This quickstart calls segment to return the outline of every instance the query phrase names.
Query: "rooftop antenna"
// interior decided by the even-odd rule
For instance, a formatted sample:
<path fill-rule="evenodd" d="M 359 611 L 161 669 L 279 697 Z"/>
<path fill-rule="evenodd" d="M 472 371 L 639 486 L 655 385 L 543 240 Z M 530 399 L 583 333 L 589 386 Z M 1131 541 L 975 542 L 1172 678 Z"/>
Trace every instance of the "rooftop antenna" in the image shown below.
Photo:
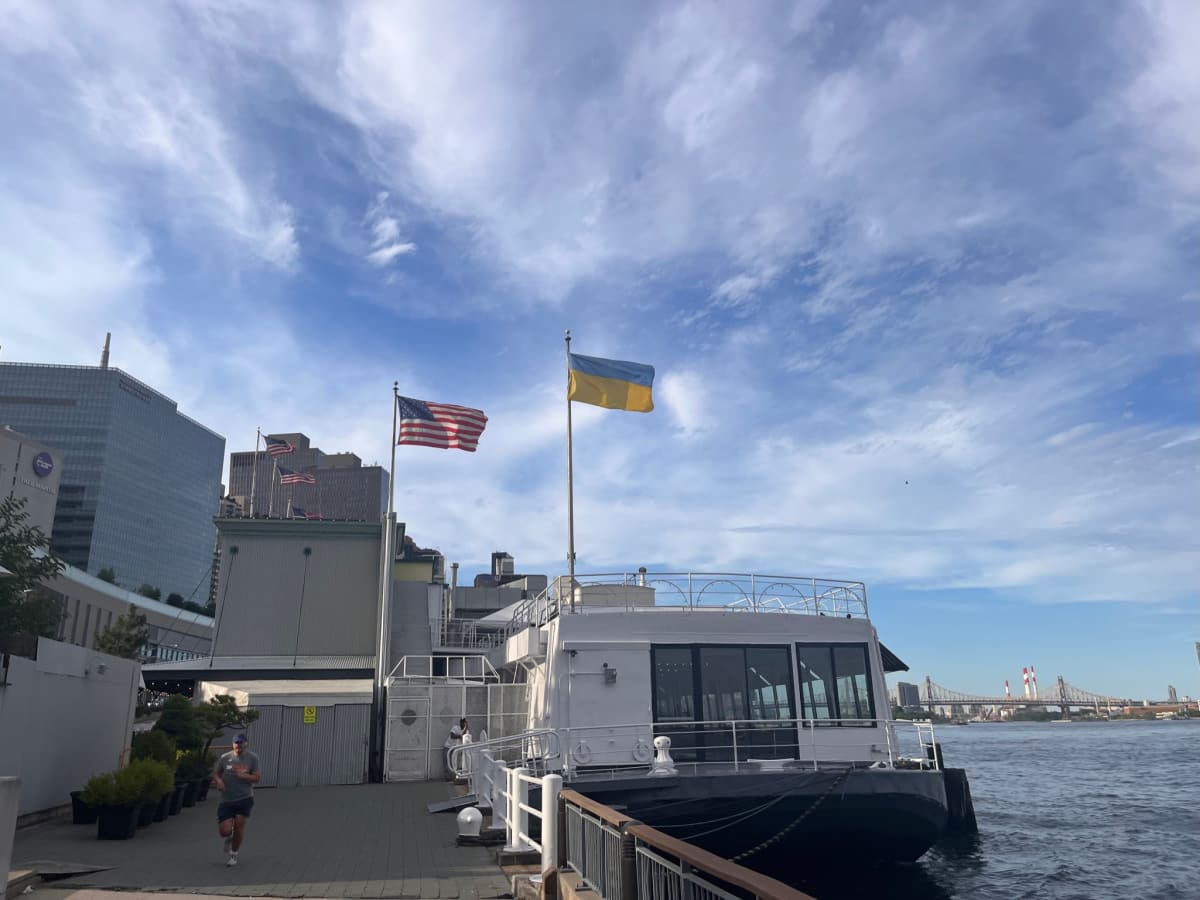
<path fill-rule="evenodd" d="M 111 334 L 112 333 L 107 331 L 100 361 L 100 369 L 108 369 Z"/>

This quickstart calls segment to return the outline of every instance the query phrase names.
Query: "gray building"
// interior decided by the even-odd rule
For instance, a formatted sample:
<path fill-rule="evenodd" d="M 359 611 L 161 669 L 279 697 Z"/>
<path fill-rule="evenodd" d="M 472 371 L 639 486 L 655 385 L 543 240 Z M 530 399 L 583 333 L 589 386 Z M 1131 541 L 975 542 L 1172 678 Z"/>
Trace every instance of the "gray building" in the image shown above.
<path fill-rule="evenodd" d="M 25 501 L 25 511 L 28 515 L 27 524 L 38 528 L 49 537 L 52 532 L 62 473 L 63 455 L 59 451 L 6 427 L 0 427 L 0 497 L 16 497 Z"/>
<path fill-rule="evenodd" d="M 898 682 L 893 693 L 893 702 L 895 705 L 905 709 L 916 709 L 922 706 L 919 687 L 915 684 L 903 682 Z"/>
<path fill-rule="evenodd" d="M 386 513 L 388 481 L 386 472 L 382 466 L 363 466 L 360 457 L 348 452 L 327 454 L 311 446 L 309 437 L 301 433 L 278 433 L 270 436 L 295 448 L 289 453 L 272 456 L 265 450 L 230 453 L 230 498 L 240 506 L 244 515 L 250 515 L 251 507 L 255 518 L 290 518 L 293 509 L 299 508 L 312 518 L 379 523 Z M 282 484 L 279 467 L 313 478 L 314 483 Z"/>
<path fill-rule="evenodd" d="M 94 574 L 111 567 L 121 585 L 132 588 L 147 584 L 160 588 L 164 596 L 174 592 L 202 603 L 207 599 L 215 538 L 213 520 L 218 504 L 225 439 L 179 412 L 174 401 L 116 368 L 0 363 L 0 423 L 62 451 L 61 475 L 51 540 L 54 551 L 73 567 Z"/>
<path fill-rule="evenodd" d="M 62 573 L 41 583 L 42 592 L 60 603 L 63 615 L 56 637 L 59 641 L 90 649 L 96 648 L 96 638 L 133 607 L 147 617 L 148 642 L 143 649 L 143 658 L 150 663 L 207 657 L 211 651 L 214 620 L 210 617 L 175 608 L 113 585 L 68 566 Z"/>

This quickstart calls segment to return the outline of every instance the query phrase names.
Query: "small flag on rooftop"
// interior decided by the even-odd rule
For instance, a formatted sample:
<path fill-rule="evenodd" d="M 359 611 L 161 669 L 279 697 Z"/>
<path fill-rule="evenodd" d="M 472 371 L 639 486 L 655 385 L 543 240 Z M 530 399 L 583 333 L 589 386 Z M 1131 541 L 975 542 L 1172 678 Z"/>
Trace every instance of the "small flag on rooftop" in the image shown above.
<path fill-rule="evenodd" d="M 280 477 L 280 483 L 284 485 L 303 484 L 316 484 L 315 476 L 310 473 L 301 473 L 279 466 L 278 470 Z"/>
<path fill-rule="evenodd" d="M 267 453 L 271 456 L 277 456 L 289 454 L 295 451 L 295 445 L 283 439 L 268 436 L 264 436 Z"/>
<path fill-rule="evenodd" d="M 402 396 L 397 396 L 399 428 L 396 444 L 410 444 L 445 449 L 458 449 L 473 453 L 488 420 L 481 410 L 450 404 L 418 400 Z"/>

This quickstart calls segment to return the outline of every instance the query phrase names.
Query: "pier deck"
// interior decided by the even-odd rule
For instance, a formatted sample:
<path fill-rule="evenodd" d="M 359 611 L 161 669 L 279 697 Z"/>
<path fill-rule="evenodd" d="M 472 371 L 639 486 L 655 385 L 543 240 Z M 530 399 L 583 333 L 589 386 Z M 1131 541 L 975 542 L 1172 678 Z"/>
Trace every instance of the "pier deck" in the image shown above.
<path fill-rule="evenodd" d="M 105 868 L 43 885 L 56 888 L 89 888 L 256 897 L 436 898 L 492 898 L 506 896 L 511 885 L 485 848 L 455 846 L 456 824 L 454 815 L 429 815 L 425 805 L 450 796 L 450 786 L 436 781 L 400 784 L 264 789 L 258 792 L 238 867 L 227 868 L 216 826 L 216 794 L 164 822 L 143 829 L 130 841 L 98 841 L 95 826 L 73 825 L 67 817 L 18 831 L 13 851 L 14 869 L 59 870 L 92 866 Z"/>

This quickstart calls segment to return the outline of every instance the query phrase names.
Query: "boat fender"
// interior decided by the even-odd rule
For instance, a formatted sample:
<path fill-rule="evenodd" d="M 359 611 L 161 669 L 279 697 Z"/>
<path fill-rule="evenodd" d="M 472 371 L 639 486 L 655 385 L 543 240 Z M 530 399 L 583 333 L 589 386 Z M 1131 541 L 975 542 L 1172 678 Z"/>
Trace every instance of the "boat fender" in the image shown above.
<path fill-rule="evenodd" d="M 633 751 L 633 756 L 636 761 L 645 763 L 650 761 L 653 756 L 653 749 L 644 741 L 639 739 Z"/>
<path fill-rule="evenodd" d="M 586 743 L 582 741 L 572 749 L 571 753 L 576 762 L 585 765 L 591 761 L 592 757 L 592 753 L 591 749 Z"/>

